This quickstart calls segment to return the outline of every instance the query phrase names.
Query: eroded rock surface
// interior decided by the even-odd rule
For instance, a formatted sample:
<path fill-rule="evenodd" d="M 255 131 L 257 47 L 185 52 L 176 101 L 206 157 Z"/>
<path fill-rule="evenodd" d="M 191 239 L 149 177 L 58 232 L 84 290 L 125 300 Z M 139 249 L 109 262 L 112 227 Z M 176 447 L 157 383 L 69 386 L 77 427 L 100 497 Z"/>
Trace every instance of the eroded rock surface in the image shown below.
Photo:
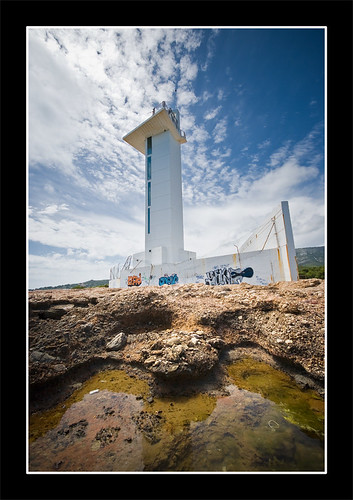
<path fill-rule="evenodd" d="M 158 333 L 158 340 L 147 342 L 145 348 L 142 350 L 140 360 L 146 368 L 153 373 L 168 377 L 186 375 L 191 376 L 199 376 L 212 369 L 218 360 L 218 350 L 223 344 L 222 340 L 218 337 L 209 339 L 204 332 L 190 333 L 182 331 L 174 332 L 167 331 Z"/>
<path fill-rule="evenodd" d="M 282 282 L 266 286 L 249 285 L 245 283 L 239 285 L 211 286 L 197 284 L 119 289 L 96 288 L 80 290 L 29 291 L 29 356 L 30 384 L 43 382 L 64 374 L 78 365 L 99 359 L 106 360 L 110 359 L 139 367 L 155 376 L 167 378 L 203 375 L 217 364 L 221 352 L 227 349 L 251 345 L 261 347 L 267 352 L 303 369 L 310 376 L 320 381 L 324 381 L 324 359 L 325 323 L 324 280 L 310 279 L 296 282 Z M 119 346 L 117 350 L 112 349 L 114 338 Z"/>

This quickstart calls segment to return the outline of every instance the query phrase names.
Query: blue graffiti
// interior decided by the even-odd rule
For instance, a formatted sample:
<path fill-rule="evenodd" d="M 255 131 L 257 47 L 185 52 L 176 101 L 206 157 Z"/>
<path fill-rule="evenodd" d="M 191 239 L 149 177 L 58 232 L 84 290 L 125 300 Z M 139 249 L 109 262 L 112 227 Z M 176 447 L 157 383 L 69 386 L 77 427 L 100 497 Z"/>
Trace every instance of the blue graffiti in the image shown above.
<path fill-rule="evenodd" d="M 159 286 L 161 286 L 165 284 L 171 285 L 176 284 L 179 280 L 177 274 L 172 274 L 171 276 L 167 276 L 167 275 L 164 276 L 159 278 Z"/>
<path fill-rule="evenodd" d="M 249 267 L 242 270 L 239 268 L 235 269 L 228 267 L 230 268 L 218 268 L 212 271 L 206 272 L 205 283 L 207 285 L 215 285 L 234 284 L 238 284 L 242 282 L 243 278 L 251 278 L 254 273 L 253 268 Z"/>

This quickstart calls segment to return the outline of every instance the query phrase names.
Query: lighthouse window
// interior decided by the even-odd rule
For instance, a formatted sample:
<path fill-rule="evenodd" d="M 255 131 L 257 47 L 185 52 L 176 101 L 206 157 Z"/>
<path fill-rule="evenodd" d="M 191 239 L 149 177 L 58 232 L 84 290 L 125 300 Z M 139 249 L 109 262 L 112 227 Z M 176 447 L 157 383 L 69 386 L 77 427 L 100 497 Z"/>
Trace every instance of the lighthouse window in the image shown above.
<path fill-rule="evenodd" d="M 148 217 L 148 221 L 147 225 L 148 229 L 148 234 L 150 234 L 150 208 L 148 208 L 148 212 L 147 213 Z"/>
<path fill-rule="evenodd" d="M 147 155 L 153 154 L 152 153 L 152 137 L 148 137 L 147 140 Z"/>
<path fill-rule="evenodd" d="M 151 178 L 151 156 L 148 156 L 147 159 L 147 180 L 150 180 Z"/>
<path fill-rule="evenodd" d="M 151 182 L 148 182 L 148 206 L 152 205 L 151 204 Z"/>

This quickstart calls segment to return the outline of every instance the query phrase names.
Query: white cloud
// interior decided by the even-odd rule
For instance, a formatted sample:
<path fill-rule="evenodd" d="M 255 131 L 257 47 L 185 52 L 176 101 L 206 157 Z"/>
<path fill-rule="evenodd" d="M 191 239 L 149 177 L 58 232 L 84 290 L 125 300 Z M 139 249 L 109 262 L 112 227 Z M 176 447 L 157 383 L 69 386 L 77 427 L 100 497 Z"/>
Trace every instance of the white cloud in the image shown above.
<path fill-rule="evenodd" d="M 213 132 L 214 142 L 217 143 L 224 141 L 227 134 L 227 120 L 228 119 L 224 118 L 219 121 L 215 127 Z"/>
<path fill-rule="evenodd" d="M 191 134 L 188 138 L 190 145 L 194 146 L 196 145 L 203 148 L 204 152 L 206 149 L 205 143 L 209 138 L 210 137 L 208 132 L 203 125 L 199 126 L 194 126 Z"/>
<path fill-rule="evenodd" d="M 89 211 L 80 213 L 71 211 L 63 216 L 59 216 L 55 211 L 40 211 L 36 213 L 32 210 L 28 222 L 29 239 L 47 246 L 65 249 L 69 248 L 72 252 L 76 250 L 85 253 L 89 259 L 103 259 L 116 256 L 125 256 L 144 249 L 144 230 L 143 211 L 139 219 L 123 220 L 118 217 L 97 214 Z"/>
<path fill-rule="evenodd" d="M 47 193 L 52 194 L 55 192 L 54 186 L 49 182 L 48 182 L 44 185 L 44 189 Z"/>
<path fill-rule="evenodd" d="M 222 106 L 219 106 L 211 110 L 204 114 L 204 120 L 210 120 L 214 118 L 222 108 Z"/>
<path fill-rule="evenodd" d="M 188 187 L 188 202 L 184 207 L 185 231 L 185 248 L 196 251 L 199 257 L 219 255 L 234 252 L 234 244 L 239 245 L 262 223 L 265 216 L 282 201 L 289 201 L 295 243 L 296 247 L 324 245 L 324 205 L 321 190 L 317 191 L 314 181 L 321 182 L 318 166 L 312 163 L 307 165 L 301 163 L 311 151 L 315 134 L 310 133 L 304 140 L 300 141 L 291 148 L 289 142 L 269 156 L 272 169 L 263 169 L 261 174 L 254 177 L 250 169 L 245 176 L 221 163 L 221 176 L 229 190 L 227 195 L 225 186 L 219 183 L 208 186 L 203 176 L 201 186 L 193 187 L 198 190 L 197 196 L 192 196 L 192 188 Z M 260 160 L 258 155 L 252 155 L 253 166 L 258 165 Z"/>
<path fill-rule="evenodd" d="M 57 204 L 51 204 L 53 205 L 49 205 L 44 209 L 39 211 L 39 214 L 46 215 L 52 215 L 57 213 L 57 212 L 69 210 L 69 208 L 67 204 L 55 205 Z"/>
<path fill-rule="evenodd" d="M 189 55 L 186 55 L 181 58 L 179 63 L 180 75 L 180 80 L 182 85 L 183 85 L 185 79 L 187 82 L 196 78 L 198 71 L 198 67 L 196 63 L 193 63 Z"/>
<path fill-rule="evenodd" d="M 219 158 L 223 158 L 230 157 L 232 152 L 233 151 L 229 148 L 227 149 L 223 152 L 219 149 L 221 148 L 217 148 L 217 149 L 212 150 L 211 155 Z"/>
<path fill-rule="evenodd" d="M 234 245 L 240 245 L 261 225 L 268 214 L 283 200 L 289 201 L 289 205 L 294 236 L 294 240 L 296 248 L 311 246 L 323 245 L 324 211 L 322 201 L 307 196 L 283 197 L 279 196 L 270 198 L 257 192 L 258 197 L 254 198 L 250 196 L 236 197 L 221 205 L 215 206 L 188 206 L 184 211 L 185 249 L 196 251 L 198 258 L 234 253 Z"/>
<path fill-rule="evenodd" d="M 198 100 L 193 91 L 183 88 L 178 88 L 177 95 L 177 104 L 178 108 L 182 109 L 183 106 L 188 106 L 192 104 L 195 104 Z"/>
<path fill-rule="evenodd" d="M 96 260 L 84 258 L 77 256 L 68 256 L 54 253 L 45 256 L 33 255 L 28 255 L 28 263 L 31 271 L 28 278 L 28 287 L 32 289 L 47 286 L 52 286 L 84 282 L 90 279 L 109 279 L 109 269 L 116 262 L 105 260 Z"/>
<path fill-rule="evenodd" d="M 314 179 L 318 176 L 318 169 L 315 167 L 308 167 L 300 166 L 294 158 L 288 160 L 281 166 L 264 174 L 261 178 L 253 182 L 248 194 L 252 199 L 258 199 L 259 196 L 262 199 L 286 199 L 294 194 L 300 185 Z"/>
<path fill-rule="evenodd" d="M 290 147 L 291 142 L 290 141 L 286 141 L 286 143 L 272 154 L 270 157 L 269 165 L 272 167 L 275 167 L 279 165 L 288 155 L 288 154 Z"/>
<path fill-rule="evenodd" d="M 188 106 L 198 100 L 189 84 L 197 76 L 197 66 L 188 54 L 183 55 L 177 64 L 176 55 L 182 49 L 193 50 L 199 46 L 202 35 L 198 31 L 171 29 L 29 29 L 29 159 L 31 165 L 40 164 L 60 170 L 79 184 L 90 185 L 74 159 L 86 151 L 90 151 L 94 158 L 104 159 L 126 165 L 136 164 L 136 153 L 130 148 L 121 148 L 117 142 L 129 131 L 146 118 L 154 105 L 163 100 L 174 99 L 175 81 L 179 70 L 180 76 L 177 98 L 179 107 Z"/>
<path fill-rule="evenodd" d="M 201 65 L 201 70 L 205 72 L 208 68 L 210 62 L 214 56 L 215 52 L 215 39 L 220 30 L 217 29 L 213 29 L 207 40 L 207 53 L 205 62 Z"/>
<path fill-rule="evenodd" d="M 325 244 L 325 209 L 321 199 L 317 199 L 307 196 L 298 196 L 292 198 L 290 201 L 290 211 L 294 237 L 295 245 L 298 248 L 313 246 L 320 246 Z"/>
<path fill-rule="evenodd" d="M 217 94 L 217 99 L 219 100 L 223 100 L 224 96 L 224 91 L 223 89 L 219 89 L 218 93 Z"/>
<path fill-rule="evenodd" d="M 262 142 L 257 145 L 258 149 L 263 149 L 269 146 L 271 143 L 270 139 L 267 139 Z"/>
<path fill-rule="evenodd" d="M 202 97 L 202 101 L 205 102 L 209 100 L 213 95 L 213 94 L 206 90 L 204 92 L 203 90 Z"/>

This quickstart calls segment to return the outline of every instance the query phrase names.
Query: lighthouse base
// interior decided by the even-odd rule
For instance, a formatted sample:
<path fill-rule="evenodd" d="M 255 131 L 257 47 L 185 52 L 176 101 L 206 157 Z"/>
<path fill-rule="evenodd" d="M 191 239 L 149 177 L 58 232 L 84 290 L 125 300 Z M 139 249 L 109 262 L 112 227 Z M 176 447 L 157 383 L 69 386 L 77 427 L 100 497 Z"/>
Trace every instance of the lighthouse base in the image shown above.
<path fill-rule="evenodd" d="M 225 285 L 238 284 L 244 281 L 250 284 L 263 285 L 280 281 L 298 281 L 298 272 L 288 201 L 282 201 L 265 220 L 263 224 L 248 238 L 237 253 L 200 259 L 196 259 L 196 253 L 180 250 L 173 253 L 175 260 L 169 261 L 171 253 L 164 247 L 156 247 L 134 255 L 127 259 L 128 264 L 124 265 L 118 274 L 111 273 L 110 288 L 145 286 L 159 286 L 192 283 L 202 283 L 210 285 Z"/>
<path fill-rule="evenodd" d="M 173 262 L 177 263 L 181 263 L 188 260 L 196 259 L 196 253 L 191 251 L 179 250 L 175 251 L 171 257 L 171 252 L 167 248 L 162 246 L 158 246 L 151 249 L 145 252 L 141 252 L 133 255 L 131 260 L 133 269 L 137 266 L 143 266 L 158 265 L 160 266 L 166 263 Z"/>

